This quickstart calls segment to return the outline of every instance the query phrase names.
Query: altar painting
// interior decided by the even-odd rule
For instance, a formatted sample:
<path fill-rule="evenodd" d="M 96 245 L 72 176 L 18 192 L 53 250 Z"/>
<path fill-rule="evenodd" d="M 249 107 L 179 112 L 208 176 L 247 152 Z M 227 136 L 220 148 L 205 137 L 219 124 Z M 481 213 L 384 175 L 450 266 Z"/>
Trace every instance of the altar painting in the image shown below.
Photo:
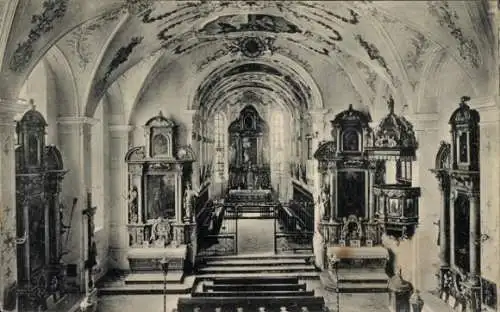
<path fill-rule="evenodd" d="M 175 218 L 175 175 L 164 174 L 166 175 L 148 175 L 147 180 L 147 208 L 146 219 L 150 220 L 160 218 L 158 217 L 167 218 Z"/>

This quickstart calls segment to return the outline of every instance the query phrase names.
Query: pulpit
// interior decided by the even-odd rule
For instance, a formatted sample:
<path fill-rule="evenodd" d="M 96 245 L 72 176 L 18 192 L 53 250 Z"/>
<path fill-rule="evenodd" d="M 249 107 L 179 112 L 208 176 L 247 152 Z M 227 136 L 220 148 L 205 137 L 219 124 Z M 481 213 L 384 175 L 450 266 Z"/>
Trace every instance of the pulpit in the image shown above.
<path fill-rule="evenodd" d="M 36 311 L 47 308 L 47 301 L 52 295 L 56 301 L 64 291 L 64 266 L 61 260 L 63 253 L 62 236 L 64 232 L 61 217 L 63 212 L 59 200 L 62 180 L 65 174 L 61 154 L 55 146 L 46 146 L 45 141 L 45 129 L 47 125 L 43 116 L 34 107 L 17 123 L 18 146 L 16 150 L 16 211 L 17 220 L 16 225 L 18 239 L 14 240 L 17 245 L 17 289 L 19 306 L 18 311 Z"/>
<path fill-rule="evenodd" d="M 412 124 L 402 116 L 394 114 L 394 102 L 391 96 L 388 102 L 389 113 L 380 122 L 374 133 L 373 145 L 367 148 L 367 153 L 371 160 L 383 163 L 384 167 L 383 178 L 374 185 L 375 202 L 375 218 L 380 224 L 385 234 L 399 240 L 408 238 L 412 236 L 418 224 L 418 200 L 420 196 L 420 188 L 412 185 L 412 163 L 416 158 L 416 152 L 418 145 Z"/>
<path fill-rule="evenodd" d="M 176 141 L 176 123 L 160 114 L 150 119 L 144 127 L 146 142 L 145 146 L 134 147 L 129 150 L 126 156 L 129 174 L 129 195 L 128 212 L 129 248 L 128 257 L 131 270 L 160 270 L 159 261 L 164 257 L 170 260 L 170 270 L 183 270 L 186 264 L 193 264 L 196 248 L 196 225 L 194 219 L 197 193 L 191 186 L 192 163 L 196 158 L 190 146 L 180 146 Z"/>

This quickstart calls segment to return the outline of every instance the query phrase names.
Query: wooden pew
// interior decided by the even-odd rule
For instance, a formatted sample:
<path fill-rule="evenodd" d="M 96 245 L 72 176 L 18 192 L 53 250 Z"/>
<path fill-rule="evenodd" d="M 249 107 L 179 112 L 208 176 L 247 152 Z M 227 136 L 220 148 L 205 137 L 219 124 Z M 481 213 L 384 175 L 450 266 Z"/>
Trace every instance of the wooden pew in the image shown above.
<path fill-rule="evenodd" d="M 254 284 L 298 284 L 299 282 L 298 277 L 262 277 L 250 278 L 244 277 L 246 278 L 224 277 L 220 277 L 213 279 L 213 285 L 222 285 L 247 284 L 245 285 Z"/>
<path fill-rule="evenodd" d="M 312 312 L 324 312 L 325 302 L 323 297 L 300 296 L 288 297 L 279 297 L 273 296 L 271 297 L 255 297 L 251 298 L 247 297 L 204 297 L 178 298 L 177 312 L 210 311 L 215 311 L 216 308 L 220 308 L 220 312 L 233 312 L 240 308 L 244 311 L 259 311 L 259 308 L 264 307 L 268 311 L 280 311 L 281 307 L 286 307 L 287 311 L 292 312 L 301 312 L 303 307 L 307 308 L 307 311 Z"/>
<path fill-rule="evenodd" d="M 216 292 L 219 291 L 281 291 L 279 290 L 286 291 L 306 291 L 306 284 L 302 283 L 300 284 L 233 284 L 209 285 L 203 284 L 203 292 L 212 291 Z"/>
<path fill-rule="evenodd" d="M 283 291 L 232 291 L 202 292 L 204 293 L 196 292 L 192 293 L 192 298 L 199 297 L 217 297 L 221 298 L 234 297 L 266 297 L 270 296 L 287 297 L 293 297 L 314 296 L 314 290 L 308 291 Z"/>

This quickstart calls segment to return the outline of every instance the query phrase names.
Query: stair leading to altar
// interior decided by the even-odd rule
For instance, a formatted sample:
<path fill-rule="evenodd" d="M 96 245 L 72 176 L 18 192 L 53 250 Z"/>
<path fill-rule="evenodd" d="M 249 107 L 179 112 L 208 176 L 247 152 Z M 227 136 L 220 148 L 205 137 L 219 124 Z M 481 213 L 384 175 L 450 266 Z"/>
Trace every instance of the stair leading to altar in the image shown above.
<path fill-rule="evenodd" d="M 288 255 L 260 254 L 254 254 L 250 255 L 243 255 L 212 257 L 203 258 L 203 262 L 199 263 L 197 270 L 197 278 L 202 280 L 207 279 L 227 277 L 250 278 L 265 276 L 274 277 L 274 278 L 294 276 L 304 279 L 319 279 L 319 273 L 313 264 L 312 259 L 312 254 Z"/>
<path fill-rule="evenodd" d="M 144 295 L 163 294 L 164 290 L 164 277 L 162 272 L 154 271 L 149 272 L 131 273 L 120 271 L 112 271 L 99 282 L 98 287 L 98 292 L 99 296 L 112 295 Z M 187 294 L 191 292 L 195 281 L 195 276 L 186 276 L 182 273 L 176 272 L 168 272 L 166 279 L 166 294 Z"/>

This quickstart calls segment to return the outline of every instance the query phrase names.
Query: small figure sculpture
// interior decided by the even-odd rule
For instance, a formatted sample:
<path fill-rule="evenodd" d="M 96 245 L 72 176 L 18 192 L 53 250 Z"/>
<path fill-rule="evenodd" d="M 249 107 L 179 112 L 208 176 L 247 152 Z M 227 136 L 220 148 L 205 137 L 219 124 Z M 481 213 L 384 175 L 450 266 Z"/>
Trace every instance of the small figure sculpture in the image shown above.
<path fill-rule="evenodd" d="M 137 223 L 138 221 L 138 191 L 136 186 L 133 186 L 130 191 L 129 196 L 129 222 L 132 223 Z"/>
<path fill-rule="evenodd" d="M 149 245 L 155 247 L 160 248 L 164 248 L 170 243 L 171 239 L 171 230 L 170 223 L 166 220 L 160 217 L 155 220 L 152 226 L 151 231 L 151 236 L 149 241 Z"/>
<path fill-rule="evenodd" d="M 187 222 L 192 222 L 192 217 L 193 211 L 194 201 L 198 196 L 198 192 L 194 191 L 191 187 L 191 183 L 187 183 L 185 192 L 184 197 L 184 202 L 185 216 L 184 221 Z"/>

